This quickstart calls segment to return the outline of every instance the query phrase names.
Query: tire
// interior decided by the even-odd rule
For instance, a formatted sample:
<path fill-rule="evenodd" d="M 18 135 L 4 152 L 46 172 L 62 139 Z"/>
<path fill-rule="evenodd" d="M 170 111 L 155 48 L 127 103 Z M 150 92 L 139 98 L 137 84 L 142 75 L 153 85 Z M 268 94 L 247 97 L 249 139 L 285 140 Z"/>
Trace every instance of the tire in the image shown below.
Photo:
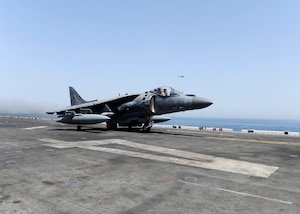
<path fill-rule="evenodd" d="M 117 123 L 108 123 L 107 121 L 107 129 L 110 130 L 116 130 L 117 128 Z"/>

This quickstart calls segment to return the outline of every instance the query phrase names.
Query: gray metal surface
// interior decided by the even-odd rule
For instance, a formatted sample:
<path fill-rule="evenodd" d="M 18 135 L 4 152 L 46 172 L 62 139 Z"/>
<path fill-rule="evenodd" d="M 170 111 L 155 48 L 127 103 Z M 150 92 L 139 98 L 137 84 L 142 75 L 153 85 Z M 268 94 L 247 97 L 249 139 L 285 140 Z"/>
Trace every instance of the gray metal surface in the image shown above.
<path fill-rule="evenodd" d="M 107 131 L 103 125 L 97 128 L 85 128 L 81 131 L 75 131 L 74 127 L 61 125 L 49 120 L 42 120 L 7 118 L 0 118 L 0 213 L 189 213 L 300 213 L 300 137 L 272 136 L 250 134 L 224 133 L 161 129 L 153 128 L 152 133 L 146 134 L 134 129 L 130 132 L 126 131 Z M 270 169 L 269 173 L 263 175 L 262 169 Z M 250 166 L 249 170 L 244 171 L 243 166 Z M 223 168 L 219 160 L 224 160 Z M 228 168 L 234 171 L 229 173 Z"/>
<path fill-rule="evenodd" d="M 112 98 L 108 100 L 100 101 L 96 100 L 92 101 L 85 101 L 73 87 L 69 87 L 70 94 L 71 106 L 67 107 L 63 110 L 59 110 L 54 112 L 47 112 L 48 114 L 52 114 L 56 113 L 59 118 L 56 122 L 60 122 L 70 124 L 78 124 L 77 129 L 80 130 L 82 125 L 87 124 L 95 124 L 105 122 L 107 122 L 107 129 L 116 129 L 118 125 L 121 126 L 126 126 L 130 128 L 133 126 L 143 126 L 144 132 L 149 132 L 153 124 L 170 120 L 169 118 L 158 115 L 183 111 L 205 108 L 212 105 L 212 101 L 201 97 L 197 97 L 194 95 L 186 95 L 174 89 L 173 87 L 160 87 L 144 93 L 120 96 L 116 98 Z"/>

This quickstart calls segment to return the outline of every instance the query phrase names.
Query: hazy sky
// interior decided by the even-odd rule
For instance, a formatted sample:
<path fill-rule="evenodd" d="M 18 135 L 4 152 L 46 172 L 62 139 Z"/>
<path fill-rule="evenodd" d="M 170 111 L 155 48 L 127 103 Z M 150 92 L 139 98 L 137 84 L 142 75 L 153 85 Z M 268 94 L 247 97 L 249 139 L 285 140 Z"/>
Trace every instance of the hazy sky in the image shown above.
<path fill-rule="evenodd" d="M 183 116 L 210 117 L 300 119 L 300 11 L 300 1 L 283 0 L 194 0 L 181 1 L 171 0 L 121 0 L 117 1 L 83 0 L 35 0 L 0 0 L 0 112 L 41 112 L 61 109 L 70 104 L 68 86 L 74 86 L 85 99 L 104 99 L 127 93 L 143 92 L 162 85 L 169 85 L 181 91 L 211 99 L 215 104 L 206 109 L 179 114 Z M 180 74 L 186 77 L 179 78 Z"/>

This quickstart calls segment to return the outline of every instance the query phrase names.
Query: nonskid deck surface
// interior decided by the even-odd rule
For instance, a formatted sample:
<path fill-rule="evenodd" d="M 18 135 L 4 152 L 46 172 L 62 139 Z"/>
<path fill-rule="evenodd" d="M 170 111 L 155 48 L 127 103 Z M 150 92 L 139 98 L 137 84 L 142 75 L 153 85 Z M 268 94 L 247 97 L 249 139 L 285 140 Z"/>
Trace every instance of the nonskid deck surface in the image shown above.
<path fill-rule="evenodd" d="M 153 128 L 151 133 L 143 133 L 135 129 L 129 132 L 124 129 L 117 131 L 108 131 L 102 126 L 84 127 L 82 131 L 76 131 L 74 126 L 64 126 L 49 120 L 9 118 L 2 117 L 0 121 L 0 213 L 300 213 L 300 207 L 300 137 L 276 136 L 234 133 L 215 133 L 199 131 Z"/>

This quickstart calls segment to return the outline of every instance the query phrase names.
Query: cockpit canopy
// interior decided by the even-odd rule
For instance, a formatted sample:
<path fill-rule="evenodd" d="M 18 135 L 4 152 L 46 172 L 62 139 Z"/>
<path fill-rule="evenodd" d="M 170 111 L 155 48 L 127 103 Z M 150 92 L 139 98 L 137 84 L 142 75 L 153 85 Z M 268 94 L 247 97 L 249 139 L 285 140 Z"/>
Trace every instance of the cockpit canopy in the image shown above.
<path fill-rule="evenodd" d="M 159 95 L 167 97 L 172 96 L 177 96 L 181 94 L 182 94 L 182 93 L 175 89 L 171 87 L 167 86 L 163 86 L 158 88 L 157 88 L 153 90 L 153 92 L 159 94 Z"/>

